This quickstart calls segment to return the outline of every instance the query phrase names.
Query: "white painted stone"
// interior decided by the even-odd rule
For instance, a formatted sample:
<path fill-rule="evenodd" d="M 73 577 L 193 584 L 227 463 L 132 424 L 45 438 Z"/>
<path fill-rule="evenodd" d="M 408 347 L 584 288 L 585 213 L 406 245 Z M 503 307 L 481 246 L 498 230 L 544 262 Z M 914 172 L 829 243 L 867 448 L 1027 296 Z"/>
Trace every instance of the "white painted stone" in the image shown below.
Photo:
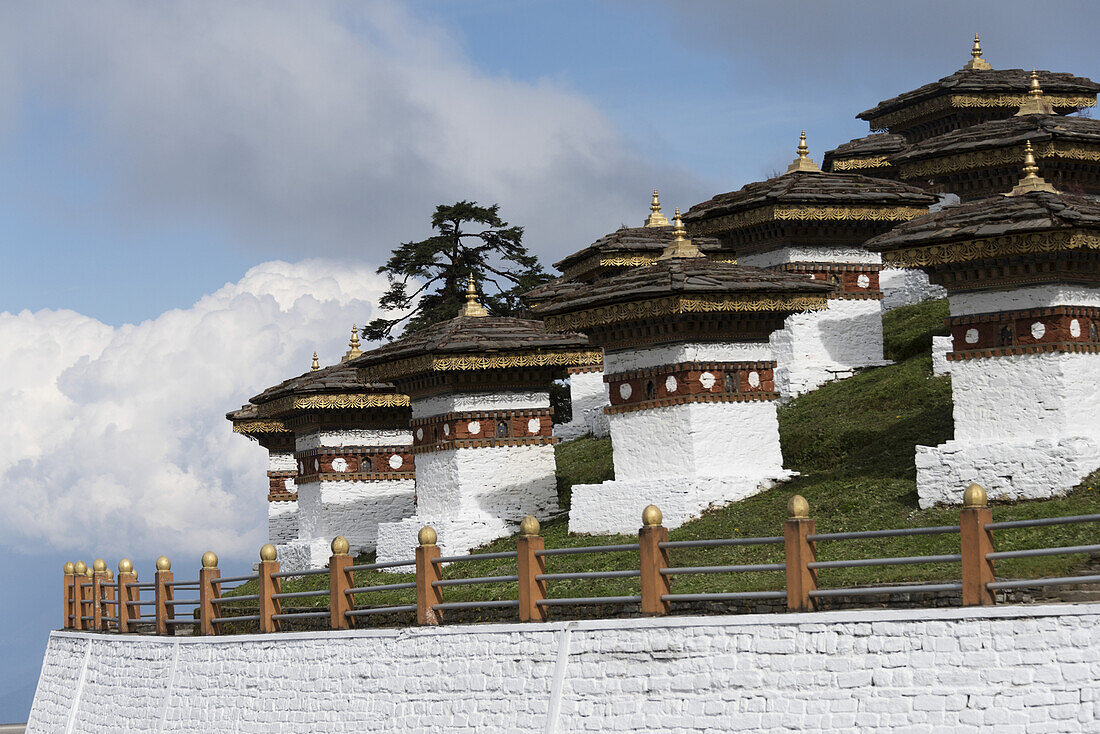
<path fill-rule="evenodd" d="M 883 357 L 881 306 L 878 300 L 857 300 L 831 299 L 827 309 L 794 314 L 786 318 L 784 328 L 771 334 L 770 345 L 776 361 L 775 382 L 777 391 L 785 398 L 793 397 L 815 389 L 828 382 L 850 376 L 860 369 L 889 364 Z"/>
<path fill-rule="evenodd" d="M 293 452 L 269 452 L 268 457 L 268 471 L 294 471 L 296 468 Z"/>
<path fill-rule="evenodd" d="M 952 294 L 949 301 L 951 316 L 991 313 L 1001 311 L 1020 310 L 1061 306 L 1100 306 L 1100 288 L 1064 285 L 1043 285 L 1003 290 L 994 290 Z"/>
<path fill-rule="evenodd" d="M 604 373 L 600 371 L 571 374 L 568 379 L 572 411 L 571 421 L 553 426 L 553 435 L 564 440 L 568 440 L 595 433 L 600 429 L 589 419 L 590 411 L 602 417 L 602 409 L 609 403 L 607 386 L 603 379 Z M 606 435 L 606 421 L 603 421 L 603 435 Z"/>
<path fill-rule="evenodd" d="M 388 523 L 382 525 L 379 531 L 377 553 L 378 561 L 398 560 L 409 557 L 410 543 L 421 526 L 430 524 L 437 530 L 440 545 L 452 553 L 462 553 L 507 534 L 528 514 L 544 519 L 557 509 L 554 448 L 551 444 L 450 449 L 417 454 L 417 504 L 415 516 L 395 527 Z"/>
<path fill-rule="evenodd" d="M 963 489 L 973 480 L 983 485 L 993 498 L 1045 497 L 1064 493 L 1100 465 L 1100 395 L 1100 355 L 1055 353 L 1013 355 L 963 360 L 951 363 L 955 439 L 935 448 L 917 447 L 918 492 L 922 506 L 961 501 Z"/>
<path fill-rule="evenodd" d="M 934 376 L 942 376 L 951 374 L 951 365 L 954 363 L 947 361 L 947 353 L 953 350 L 953 337 L 949 336 L 932 336 L 932 368 Z M 969 332 L 966 339 L 971 344 Z M 975 332 L 974 341 L 978 340 Z"/>
<path fill-rule="evenodd" d="M 416 400 L 412 402 L 412 418 L 416 419 L 456 412 L 531 409 L 548 408 L 550 404 L 548 391 L 514 391 L 463 393 L 454 393 Z"/>
<path fill-rule="evenodd" d="M 381 446 L 410 445 L 413 439 L 411 429 L 357 429 L 316 431 L 296 436 L 295 441 L 296 452 L 302 452 L 320 448 L 364 447 Z"/>
<path fill-rule="evenodd" d="M 921 270 L 904 268 L 884 267 L 879 274 L 879 284 L 884 296 L 882 303 L 883 311 L 931 300 L 945 298 L 948 292 L 940 286 L 931 284 L 927 275 Z"/>
<path fill-rule="evenodd" d="M 773 359 L 772 351 L 768 345 L 760 342 L 716 342 L 712 343 L 682 343 L 627 350 L 605 351 L 604 360 L 605 373 L 610 374 L 688 362 L 743 361 L 768 361 Z"/>
<path fill-rule="evenodd" d="M 164 637 L 57 632 L 50 635 L 26 734 L 107 734 L 121 731 L 220 734 L 327 734 L 331 732 L 672 732 L 678 733 L 811 731 L 830 734 L 858 731 L 956 732 L 1013 731 L 1078 732 L 1100 730 L 1100 668 L 1092 662 L 1100 637 L 1100 604 L 1079 604 L 751 615 L 565 621 L 536 624 L 468 625 L 210 637 Z"/>
<path fill-rule="evenodd" d="M 643 507 L 654 502 L 663 510 L 666 527 L 674 528 L 713 505 L 720 505 L 750 496 L 793 474 L 783 469 L 775 401 L 734 403 L 692 403 L 609 415 L 616 479 L 597 485 L 577 485 L 573 486 L 569 525 L 572 532 L 595 533 L 630 532 L 636 530 Z"/>
<path fill-rule="evenodd" d="M 285 543 L 298 538 L 298 507 L 296 501 L 280 501 L 276 502 L 268 502 L 268 540 L 273 544 Z"/>
<path fill-rule="evenodd" d="M 790 263 L 813 262 L 871 264 L 881 264 L 881 257 L 879 253 L 856 247 L 787 246 L 770 250 L 766 252 L 739 256 L 738 264 L 742 265 L 767 268 Z"/>

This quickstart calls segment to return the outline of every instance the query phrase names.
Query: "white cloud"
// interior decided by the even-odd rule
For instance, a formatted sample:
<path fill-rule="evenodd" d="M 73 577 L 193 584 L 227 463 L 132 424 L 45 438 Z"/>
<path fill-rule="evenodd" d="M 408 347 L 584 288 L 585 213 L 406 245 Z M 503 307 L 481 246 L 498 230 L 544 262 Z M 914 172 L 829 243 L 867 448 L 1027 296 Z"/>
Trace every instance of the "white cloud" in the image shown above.
<path fill-rule="evenodd" d="M 223 554 L 252 556 L 266 536 L 266 452 L 243 437 L 234 435 L 223 415 L 262 389 L 308 369 L 313 348 L 319 349 L 324 363 L 335 363 L 345 348 L 351 324 L 369 318 L 385 281 L 366 266 L 347 267 L 316 260 L 293 264 L 269 261 L 250 270 L 239 282 L 228 284 L 186 309 L 171 310 L 147 322 L 114 328 L 71 311 L 0 312 L 0 364 L 5 365 L 0 401 L 0 479 L 6 510 L 0 514 L 0 537 L 11 549 L 37 542 L 105 557 L 123 554 L 196 553 L 211 547 Z"/>
<path fill-rule="evenodd" d="M 449 31 L 386 0 L 239 1 L 199 0 L 183 3 L 110 0 L 94 4 L 70 2 L 0 4 L 0 70 L 13 67 L 28 110 L 57 109 L 71 132 L 59 144 L 72 148 L 66 157 L 104 187 L 94 215 L 124 221 L 170 217 L 222 226 L 239 242 L 267 256 L 300 257 L 304 246 L 316 255 L 363 252 L 376 262 L 398 242 L 424 236 L 433 206 L 464 198 L 500 203 L 506 220 L 527 226 L 530 242 L 552 261 L 588 243 L 630 218 L 642 222 L 651 187 L 682 189 L 682 205 L 705 193 L 676 167 L 652 163 L 649 152 L 631 150 L 602 110 L 579 94 L 554 82 L 523 83 L 478 71 Z"/>

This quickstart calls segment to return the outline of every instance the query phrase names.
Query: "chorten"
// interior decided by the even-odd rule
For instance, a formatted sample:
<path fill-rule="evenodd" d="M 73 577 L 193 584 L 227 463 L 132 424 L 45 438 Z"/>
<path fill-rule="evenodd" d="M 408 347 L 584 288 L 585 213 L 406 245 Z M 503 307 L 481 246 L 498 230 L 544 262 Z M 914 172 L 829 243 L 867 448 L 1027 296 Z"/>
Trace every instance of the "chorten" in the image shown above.
<path fill-rule="evenodd" d="M 864 241 L 916 216 L 926 213 L 935 198 L 918 189 L 898 182 L 850 173 L 824 173 L 810 159 L 803 131 L 795 159 L 785 174 L 716 197 L 692 207 L 683 219 L 691 232 L 717 237 L 726 251 L 736 256 L 738 264 L 772 268 L 833 285 L 827 310 L 790 314 L 785 327 L 772 335 L 771 344 L 777 362 L 776 387 L 783 396 L 794 396 L 813 389 L 830 380 L 850 375 L 856 370 L 886 363 L 883 357 L 881 317 L 883 295 L 879 282 L 881 257 L 863 248 Z"/>
<path fill-rule="evenodd" d="M 243 415 L 230 414 L 235 430 L 271 443 L 277 435 L 278 451 L 269 448 L 271 490 L 269 494 L 269 540 L 278 546 L 280 562 L 289 570 L 320 567 L 329 560 L 331 539 L 339 534 L 348 539 L 352 553 L 374 551 L 379 523 L 410 517 L 414 509 L 414 461 L 410 448 L 411 441 L 409 399 L 385 383 L 363 384 L 357 380 L 355 367 L 349 364 L 349 355 L 360 354 L 357 330 L 353 331 L 348 353 L 340 364 L 322 368 L 316 363 L 309 371 L 253 396 Z"/>
<path fill-rule="evenodd" d="M 918 446 L 916 458 L 918 491 L 921 506 L 961 501 L 965 487 L 976 481 L 986 488 L 991 498 L 1014 499 L 1046 497 L 1067 491 L 1100 465 L 1100 393 L 1096 389 L 1100 363 L 1100 197 L 1060 192 L 1040 176 L 1029 140 L 1024 145 L 1024 176 L 1009 194 L 958 205 L 913 220 L 867 244 L 890 262 L 921 268 L 949 292 L 952 350 L 946 355 L 951 364 L 955 437 L 937 447 Z"/>
<path fill-rule="evenodd" d="M 782 467 L 773 378 L 775 364 L 768 338 L 790 313 L 825 307 L 830 286 L 797 275 L 709 260 L 688 238 L 677 217 L 672 241 L 652 265 L 638 267 L 588 284 L 578 283 L 535 308 L 550 331 L 581 331 L 604 350 L 605 379 L 610 389 L 609 417 L 616 479 L 596 485 L 573 486 L 569 527 L 572 532 L 609 533 L 634 531 L 639 512 L 651 503 L 662 507 L 666 526 L 676 527 L 710 506 L 744 498 L 792 474 Z"/>
<path fill-rule="evenodd" d="M 599 364 L 602 356 L 582 335 L 548 333 L 541 321 L 489 315 L 479 301 L 471 274 L 466 303 L 456 318 L 421 329 L 369 352 L 350 363 L 358 369 L 359 379 L 368 383 L 391 382 L 411 400 L 412 451 L 417 460 L 416 516 L 379 526 L 378 561 L 407 559 L 422 525 L 432 525 L 448 554 L 458 554 L 507 534 L 528 514 L 544 519 L 558 508 L 549 391 L 551 382 L 564 376 L 569 367 Z"/>

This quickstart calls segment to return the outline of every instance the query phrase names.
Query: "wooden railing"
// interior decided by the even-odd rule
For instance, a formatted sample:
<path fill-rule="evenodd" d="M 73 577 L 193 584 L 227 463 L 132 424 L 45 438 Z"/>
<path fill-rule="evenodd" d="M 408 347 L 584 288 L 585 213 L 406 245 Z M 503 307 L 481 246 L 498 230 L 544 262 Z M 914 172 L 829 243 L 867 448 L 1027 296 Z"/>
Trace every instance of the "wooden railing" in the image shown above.
<path fill-rule="evenodd" d="M 525 518 L 514 551 L 443 557 L 433 528 L 423 527 L 412 559 L 384 563 L 354 564 L 343 536 L 334 539 L 328 568 L 301 571 L 280 571 L 274 546 L 264 545 L 257 573 L 233 578 L 221 578 L 215 553 L 206 552 L 196 581 L 175 581 L 167 557 L 159 558 L 153 583 L 140 583 L 128 559 L 120 563 L 117 581 L 100 559 L 88 570 L 84 563 L 66 564 L 64 583 L 64 620 L 66 629 L 127 633 L 142 632 L 173 635 L 178 627 L 189 627 L 202 636 L 246 629 L 277 633 L 291 622 L 313 620 L 335 631 L 355 627 L 363 616 L 406 613 L 410 624 L 439 625 L 448 610 L 499 608 L 516 610 L 520 622 L 547 621 L 552 608 L 604 604 L 638 604 L 643 615 L 669 615 L 677 605 L 692 602 L 773 601 L 792 611 L 813 611 L 821 599 L 941 592 L 957 593 L 964 606 L 995 604 L 998 590 L 1100 583 L 1100 574 L 998 581 L 993 574 L 997 559 L 1100 552 L 1100 544 L 994 551 L 994 532 L 1003 529 L 1099 522 L 1100 514 L 994 522 L 983 489 L 976 484 L 967 489 L 958 525 L 817 534 L 806 500 L 796 495 L 790 501 L 782 536 L 671 541 L 658 507 L 645 508 L 636 543 L 580 547 L 546 548 L 536 519 Z M 818 585 L 818 570 L 931 563 L 960 563 L 959 581 L 859 587 L 823 588 Z M 817 561 L 817 544 L 910 536 L 959 535 L 959 553 Z M 781 589 L 682 594 L 671 593 L 673 577 L 694 574 L 750 574 L 782 572 L 786 580 Z M 673 566 L 669 553 L 680 548 L 783 546 L 783 562 L 731 565 Z M 635 569 L 546 573 L 546 559 L 562 555 L 637 553 L 638 565 Z M 638 578 L 639 595 L 555 598 L 547 592 L 557 581 Z M 446 588 L 483 584 L 515 584 L 515 599 L 446 601 Z M 443 578 L 443 566 L 459 570 L 464 563 L 494 560 L 515 561 L 515 574 Z M 413 567 L 416 580 L 357 587 L 355 572 L 393 570 Z M 285 592 L 280 589 L 284 578 L 327 575 L 328 589 Z M 368 604 L 373 593 L 415 590 L 415 604 Z M 284 613 L 283 602 L 299 599 L 318 600 L 327 596 L 328 606 Z M 231 595 L 229 585 L 256 582 L 256 593 Z"/>

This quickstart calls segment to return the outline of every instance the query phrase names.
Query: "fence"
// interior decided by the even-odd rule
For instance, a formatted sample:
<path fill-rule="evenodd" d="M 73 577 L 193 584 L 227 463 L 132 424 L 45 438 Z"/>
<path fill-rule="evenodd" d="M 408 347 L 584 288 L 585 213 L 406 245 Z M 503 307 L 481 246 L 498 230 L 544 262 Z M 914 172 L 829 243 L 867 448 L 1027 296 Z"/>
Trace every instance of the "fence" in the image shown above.
<path fill-rule="evenodd" d="M 782 600 L 789 611 L 812 611 L 822 598 L 907 594 L 918 592 L 959 592 L 963 606 L 995 604 L 997 590 L 1100 582 L 1100 574 L 998 581 L 993 574 L 997 559 L 1100 552 L 1100 544 L 994 551 L 995 530 L 1100 521 L 1100 514 L 994 522 L 984 489 L 975 484 L 967 488 L 958 525 L 817 534 L 804 497 L 791 498 L 782 536 L 670 541 L 659 509 L 651 505 L 644 510 L 637 543 L 582 547 L 545 548 L 538 521 L 529 516 L 522 523 L 515 551 L 442 557 L 434 529 L 423 527 L 412 559 L 384 563 L 354 564 L 345 538 L 335 538 L 328 568 L 303 571 L 280 571 L 274 546 L 264 545 L 257 574 L 230 578 L 221 577 L 215 553 L 204 553 L 197 581 L 174 581 L 169 558 L 158 558 L 153 583 L 139 583 L 130 561 L 121 560 L 116 581 L 101 559 L 89 570 L 83 562 L 66 564 L 64 582 L 65 628 L 80 630 L 174 634 L 179 627 L 189 627 L 203 635 L 224 634 L 226 624 L 253 625 L 261 632 L 277 632 L 293 620 L 328 620 L 319 624 L 337 630 L 353 628 L 362 616 L 406 613 L 420 625 L 441 624 L 444 611 L 471 608 L 516 608 L 519 621 L 545 621 L 553 607 L 636 602 L 644 615 L 668 615 L 678 603 L 747 600 Z M 958 562 L 960 569 L 958 582 L 834 588 L 819 588 L 817 574 L 819 569 Z M 817 561 L 817 543 L 939 534 L 959 535 L 959 553 L 952 554 Z M 685 594 L 672 593 L 672 579 L 679 574 L 748 574 L 783 571 L 786 584 L 773 590 Z M 782 546 L 784 562 L 734 565 L 672 566 L 669 553 L 677 549 L 751 545 Z M 557 573 L 546 573 L 546 560 L 553 556 L 637 552 L 638 569 Z M 639 595 L 553 598 L 547 594 L 548 584 L 564 580 L 638 578 Z M 515 584 L 516 599 L 445 602 L 445 588 L 479 584 Z M 442 566 L 489 560 L 515 560 L 516 574 L 443 578 Z M 355 572 L 413 567 L 415 581 L 357 587 Z M 328 589 L 282 592 L 283 578 L 327 575 Z M 373 592 L 415 590 L 415 604 L 366 606 Z M 328 606 L 311 611 L 282 612 L 284 600 L 327 598 Z M 229 595 L 230 584 L 245 584 L 257 581 L 257 593 Z M 176 599 L 176 592 L 196 592 L 197 598 Z M 255 602 L 255 614 L 252 609 L 240 605 Z M 153 606 L 153 615 L 141 611 Z"/>

